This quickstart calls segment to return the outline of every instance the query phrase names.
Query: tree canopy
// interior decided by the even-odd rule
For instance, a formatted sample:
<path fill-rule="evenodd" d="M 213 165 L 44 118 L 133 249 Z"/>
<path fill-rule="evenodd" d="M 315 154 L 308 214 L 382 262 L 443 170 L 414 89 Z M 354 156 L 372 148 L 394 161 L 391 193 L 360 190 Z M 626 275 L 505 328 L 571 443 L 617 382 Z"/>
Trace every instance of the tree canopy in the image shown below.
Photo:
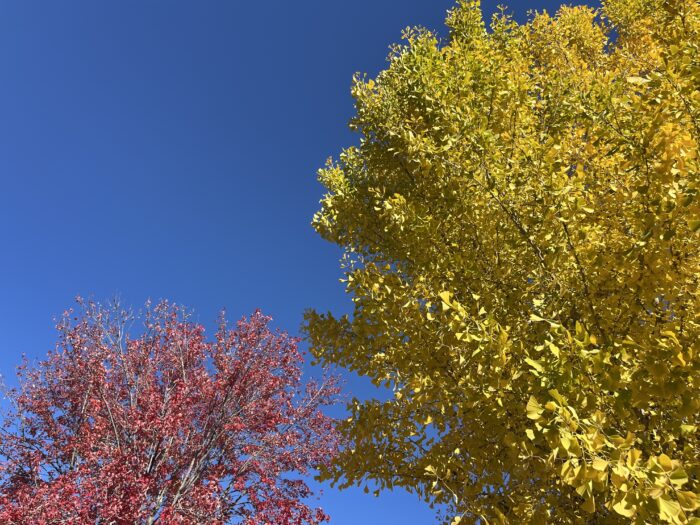
<path fill-rule="evenodd" d="M 606 0 L 602 8 L 562 7 L 555 15 L 536 13 L 522 26 L 500 12 L 486 28 L 478 2 L 462 0 L 448 15 L 449 38 L 444 42 L 426 29 L 406 29 L 405 42 L 392 48 L 387 69 L 373 79 L 357 75 L 352 90 L 357 112 L 350 125 L 362 137 L 319 172 L 327 192 L 312 224 L 323 237 L 342 247 L 346 287 L 355 305 L 351 317 L 308 311 L 305 331 L 319 360 L 343 366 L 394 390 L 389 400 L 354 401 L 340 431 L 353 442 L 323 474 L 343 486 L 376 482 L 380 488 L 403 487 L 446 509 L 447 523 L 700 523 L 696 508 L 700 505 L 700 296 L 698 141 L 700 128 L 700 4 L 695 0 Z"/>
<path fill-rule="evenodd" d="M 203 327 L 190 321 L 184 309 L 164 302 L 146 310 L 141 331 L 129 333 L 136 320 L 126 311 L 87 303 L 81 316 L 67 312 L 59 324 L 60 340 L 56 350 L 35 367 L 26 365 L 20 369 L 20 385 L 7 396 L 13 407 L 0 430 L 0 522 L 9 525 L 97 524 L 122 525 L 220 525 L 238 523 L 249 525 L 277 524 L 284 525 L 317 524 L 328 519 L 323 510 L 310 508 L 305 500 L 312 494 L 301 476 L 329 461 L 338 446 L 332 420 L 322 413 L 322 407 L 332 401 L 336 390 L 334 380 L 303 386 L 300 381 L 302 358 L 295 339 L 268 328 L 269 319 L 258 312 L 229 329 L 223 318 L 213 341 L 207 341 Z"/>

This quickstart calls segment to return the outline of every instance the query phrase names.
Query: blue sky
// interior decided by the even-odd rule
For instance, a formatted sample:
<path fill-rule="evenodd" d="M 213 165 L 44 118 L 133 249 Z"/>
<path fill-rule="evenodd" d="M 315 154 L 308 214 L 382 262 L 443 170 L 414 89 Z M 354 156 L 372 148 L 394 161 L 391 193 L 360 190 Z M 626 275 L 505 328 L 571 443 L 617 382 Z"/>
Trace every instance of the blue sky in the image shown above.
<path fill-rule="evenodd" d="M 350 302 L 339 282 L 338 249 L 316 236 L 309 224 L 323 192 L 314 175 L 328 157 L 356 140 L 345 125 L 353 112 L 349 89 L 353 72 L 375 74 L 384 67 L 388 47 L 407 25 L 423 25 L 445 35 L 443 20 L 452 0 L 314 0 L 250 2 L 232 0 L 184 1 L 170 0 L 66 1 L 4 0 L 0 4 L 0 350 L 0 372 L 10 382 L 22 354 L 39 358 L 54 345 L 53 318 L 71 305 L 76 294 L 103 300 L 119 294 L 125 304 L 139 306 L 148 298 L 167 298 L 194 308 L 199 319 L 209 326 L 223 306 L 234 319 L 259 307 L 275 318 L 275 325 L 297 334 L 304 308 L 347 312 Z M 374 498 L 357 490 L 338 492 L 326 487 L 321 503 L 337 525 L 432 523 L 432 511 L 401 491 Z M 514 0 L 512 10 L 521 21 L 528 9 L 555 8 L 558 2 Z M 346 388 L 361 397 L 375 395 L 367 383 L 348 377 Z M 485 12 L 492 12 L 498 2 L 483 1 Z"/>

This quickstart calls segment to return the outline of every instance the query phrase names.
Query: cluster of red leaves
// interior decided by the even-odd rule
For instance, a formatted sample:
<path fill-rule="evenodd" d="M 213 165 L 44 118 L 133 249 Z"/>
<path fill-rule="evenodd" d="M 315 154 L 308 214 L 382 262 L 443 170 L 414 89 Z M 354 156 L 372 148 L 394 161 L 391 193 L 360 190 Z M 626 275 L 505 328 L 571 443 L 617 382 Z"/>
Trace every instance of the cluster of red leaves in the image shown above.
<path fill-rule="evenodd" d="M 203 326 L 192 323 L 181 309 L 164 302 L 146 311 L 142 333 L 133 339 L 126 331 L 134 319 L 117 308 L 106 309 L 89 303 L 79 318 L 67 312 L 58 327 L 61 335 L 57 349 L 36 367 L 20 367 L 20 387 L 9 393 L 13 407 L 0 433 L 0 523 L 30 525 L 55 524 L 202 524 L 291 525 L 316 524 L 328 519 L 325 514 L 304 504 L 311 492 L 299 475 L 328 464 L 339 446 L 332 421 L 321 412 L 322 407 L 332 402 L 337 390 L 333 380 L 302 385 L 300 381 L 302 358 L 295 339 L 268 328 L 269 319 L 258 312 L 229 329 L 223 319 L 213 341 L 206 341 Z"/>

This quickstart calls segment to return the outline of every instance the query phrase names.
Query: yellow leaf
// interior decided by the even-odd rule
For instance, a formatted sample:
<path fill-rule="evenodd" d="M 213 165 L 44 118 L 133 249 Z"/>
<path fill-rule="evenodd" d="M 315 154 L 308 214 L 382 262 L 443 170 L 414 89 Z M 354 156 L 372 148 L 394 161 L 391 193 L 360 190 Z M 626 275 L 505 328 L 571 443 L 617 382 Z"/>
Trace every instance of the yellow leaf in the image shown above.
<path fill-rule="evenodd" d="M 657 502 L 659 510 L 659 515 L 662 520 L 672 523 L 675 523 L 677 518 L 682 511 L 680 506 L 678 502 L 671 500 L 668 496 L 664 496 L 658 497 Z"/>
<path fill-rule="evenodd" d="M 637 449 L 631 449 L 628 454 L 627 459 L 627 467 L 632 468 L 637 464 L 641 457 L 641 451 Z"/>
<path fill-rule="evenodd" d="M 595 458 L 592 463 L 593 470 L 594 469 L 600 471 L 604 471 L 606 470 L 608 466 L 608 462 L 605 460 L 601 458 Z"/>
<path fill-rule="evenodd" d="M 628 495 L 624 495 L 620 500 L 613 504 L 613 510 L 619 514 L 626 517 L 633 517 L 637 511 L 635 506 L 628 501 Z"/>
<path fill-rule="evenodd" d="M 684 435 L 691 435 L 695 433 L 697 429 L 697 425 L 683 424 L 681 426 L 681 433 Z"/>
<path fill-rule="evenodd" d="M 669 475 L 669 479 L 675 487 L 681 487 L 689 481 L 688 474 L 681 468 L 677 468 Z"/>
<path fill-rule="evenodd" d="M 550 389 L 548 392 L 552 398 L 556 400 L 560 405 L 565 405 L 565 400 L 562 395 L 561 395 L 557 389 Z"/>
<path fill-rule="evenodd" d="M 656 458 L 658 463 L 663 469 L 664 471 L 669 472 L 673 469 L 673 462 L 670 457 L 665 454 L 662 454 Z"/>
<path fill-rule="evenodd" d="M 543 409 L 534 396 L 531 396 L 527 404 L 526 410 L 527 412 L 527 417 L 531 419 L 536 420 L 540 419 L 542 412 L 543 414 Z"/>
<path fill-rule="evenodd" d="M 443 307 L 443 309 L 449 309 L 453 306 L 451 306 L 452 298 L 453 294 L 451 292 L 447 291 L 443 291 L 438 294 L 438 295 L 442 301 Z"/>
<path fill-rule="evenodd" d="M 636 76 L 629 76 L 631 77 L 627 77 L 627 82 L 634 84 L 641 85 L 650 82 L 650 80 L 648 79 Z"/>
<path fill-rule="evenodd" d="M 533 360 L 529 358 L 525 358 L 525 362 L 531 366 L 531 367 L 539 372 L 543 372 L 544 368 L 540 362 L 538 361 Z"/>
<path fill-rule="evenodd" d="M 700 507 L 700 501 L 695 493 L 688 491 L 677 491 L 676 494 L 680 505 L 684 510 L 689 511 L 693 511 Z"/>

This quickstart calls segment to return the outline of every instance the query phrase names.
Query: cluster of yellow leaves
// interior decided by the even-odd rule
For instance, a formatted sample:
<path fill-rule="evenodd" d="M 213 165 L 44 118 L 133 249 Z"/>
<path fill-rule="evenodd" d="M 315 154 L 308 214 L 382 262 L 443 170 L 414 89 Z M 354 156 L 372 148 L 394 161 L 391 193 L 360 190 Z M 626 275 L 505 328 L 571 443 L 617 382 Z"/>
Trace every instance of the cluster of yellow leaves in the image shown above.
<path fill-rule="evenodd" d="M 478 3 L 464 0 L 449 15 L 450 40 L 443 46 L 428 30 L 407 30 L 406 44 L 394 47 L 388 68 L 371 81 L 358 76 L 353 88 L 357 113 L 351 124 L 363 136 L 359 146 L 346 149 L 319 174 L 328 191 L 313 222 L 319 234 L 343 247 L 347 289 L 355 304 L 351 318 L 308 312 L 306 330 L 318 359 L 346 367 L 394 390 L 389 401 L 352 401 L 350 417 L 340 427 L 352 443 L 325 476 L 345 486 L 373 481 L 383 488 L 402 486 L 447 510 L 446 523 L 700 523 L 700 293 L 700 181 L 698 177 L 698 142 L 700 134 L 700 6 L 696 0 L 607 0 L 601 10 L 563 6 L 555 17 L 542 12 L 522 26 L 499 14 L 486 30 Z"/>

